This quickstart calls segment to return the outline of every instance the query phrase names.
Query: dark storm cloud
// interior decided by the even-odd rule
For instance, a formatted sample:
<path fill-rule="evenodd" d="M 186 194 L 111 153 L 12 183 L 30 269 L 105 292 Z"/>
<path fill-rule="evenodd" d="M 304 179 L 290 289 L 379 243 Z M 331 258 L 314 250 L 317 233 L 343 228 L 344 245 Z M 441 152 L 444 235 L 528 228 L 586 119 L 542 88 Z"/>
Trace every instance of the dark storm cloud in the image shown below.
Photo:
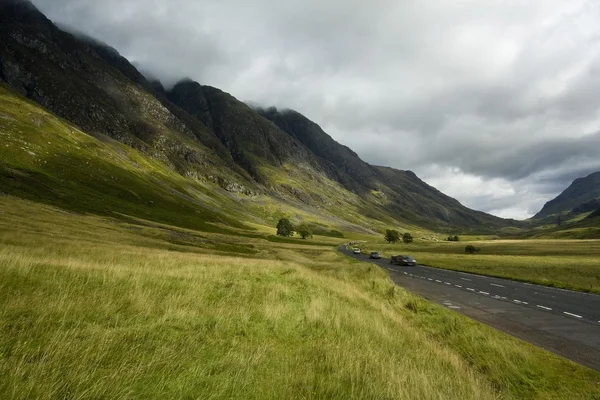
<path fill-rule="evenodd" d="M 322 125 L 325 130 L 370 162 L 413 170 L 430 183 L 472 207 L 506 216 L 525 217 L 536 212 L 546 201 L 568 186 L 572 179 L 600 169 L 600 159 L 594 155 L 600 150 L 600 121 L 600 4 L 587 0 L 476 1 L 408 0 L 309 0 L 300 2 L 223 0 L 118 0 L 33 0 L 53 20 L 94 36 L 114 47 L 134 63 L 169 84 L 184 76 L 225 89 L 243 100 L 296 109 Z"/>

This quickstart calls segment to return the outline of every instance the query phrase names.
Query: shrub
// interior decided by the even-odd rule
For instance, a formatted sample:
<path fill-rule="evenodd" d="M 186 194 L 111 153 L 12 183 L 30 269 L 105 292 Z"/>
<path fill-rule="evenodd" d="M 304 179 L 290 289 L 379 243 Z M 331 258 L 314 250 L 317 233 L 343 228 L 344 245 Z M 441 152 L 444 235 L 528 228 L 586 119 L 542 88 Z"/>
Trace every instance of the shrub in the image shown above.
<path fill-rule="evenodd" d="M 476 246 L 471 245 L 467 245 L 465 248 L 465 253 L 472 254 L 480 252 L 480 249 L 475 247 Z"/>
<path fill-rule="evenodd" d="M 411 234 L 407 232 L 408 233 L 404 233 L 402 239 L 404 243 L 411 243 L 413 242 L 413 238 Z"/>

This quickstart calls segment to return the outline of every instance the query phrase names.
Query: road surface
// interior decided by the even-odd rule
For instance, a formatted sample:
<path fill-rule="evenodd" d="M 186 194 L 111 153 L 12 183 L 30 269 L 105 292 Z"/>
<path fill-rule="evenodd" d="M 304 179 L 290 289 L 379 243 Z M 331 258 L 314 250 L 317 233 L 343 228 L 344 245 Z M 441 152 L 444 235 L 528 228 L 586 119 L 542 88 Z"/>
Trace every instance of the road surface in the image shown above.
<path fill-rule="evenodd" d="M 389 259 L 372 260 L 365 255 L 355 255 L 344 247 L 340 247 L 341 252 L 362 261 L 374 263 L 387 270 L 395 283 L 420 296 L 500 330 L 600 372 L 600 296 L 502 279 L 460 272 L 422 266 L 401 266 L 389 264 Z"/>

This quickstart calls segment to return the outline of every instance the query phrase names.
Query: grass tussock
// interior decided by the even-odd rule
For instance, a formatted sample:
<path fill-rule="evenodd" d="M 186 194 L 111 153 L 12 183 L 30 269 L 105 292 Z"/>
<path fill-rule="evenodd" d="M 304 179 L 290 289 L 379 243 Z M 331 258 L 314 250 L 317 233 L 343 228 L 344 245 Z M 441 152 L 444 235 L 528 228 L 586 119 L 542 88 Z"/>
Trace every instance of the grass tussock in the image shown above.
<path fill-rule="evenodd" d="M 406 399 L 592 398 L 598 394 L 600 375 L 431 304 L 391 285 L 383 271 L 345 258 L 330 248 L 197 232 L 214 242 L 228 239 L 238 244 L 245 241 L 258 250 L 255 254 L 215 251 L 210 243 L 196 242 L 194 246 L 166 242 L 155 227 L 126 225 L 101 217 L 77 215 L 7 197 L 0 197 L 0 394 L 8 399 L 131 398 L 271 399 L 276 398 L 321 399 Z"/>

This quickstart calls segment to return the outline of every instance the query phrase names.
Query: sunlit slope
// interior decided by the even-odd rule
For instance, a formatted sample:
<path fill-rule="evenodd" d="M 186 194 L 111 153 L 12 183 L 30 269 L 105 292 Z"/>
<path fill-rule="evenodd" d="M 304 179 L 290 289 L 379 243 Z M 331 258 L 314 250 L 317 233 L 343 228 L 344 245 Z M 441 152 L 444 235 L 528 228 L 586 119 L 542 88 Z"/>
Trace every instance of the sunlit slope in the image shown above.
<path fill-rule="evenodd" d="M 305 241 L 275 243 L 259 238 L 193 231 L 172 226 L 118 220 L 104 216 L 82 215 L 9 196 L 0 196 L 0 397 L 8 399 L 120 398 L 297 399 L 593 399 L 598 393 L 599 374 L 425 301 L 395 286 L 381 269 L 340 255 L 333 247 L 307 245 Z"/>
<path fill-rule="evenodd" d="M 146 157 L 132 148 L 100 135 L 93 137 L 84 133 L 0 85 L 0 191 L 10 194 L 80 212 L 91 212 L 109 215 L 124 214 L 184 226 L 206 229 L 216 229 L 206 223 L 220 223 L 234 227 L 243 227 L 236 217 L 234 200 L 224 195 L 217 195 L 218 189 L 205 187 L 181 176 L 160 162 Z"/>

